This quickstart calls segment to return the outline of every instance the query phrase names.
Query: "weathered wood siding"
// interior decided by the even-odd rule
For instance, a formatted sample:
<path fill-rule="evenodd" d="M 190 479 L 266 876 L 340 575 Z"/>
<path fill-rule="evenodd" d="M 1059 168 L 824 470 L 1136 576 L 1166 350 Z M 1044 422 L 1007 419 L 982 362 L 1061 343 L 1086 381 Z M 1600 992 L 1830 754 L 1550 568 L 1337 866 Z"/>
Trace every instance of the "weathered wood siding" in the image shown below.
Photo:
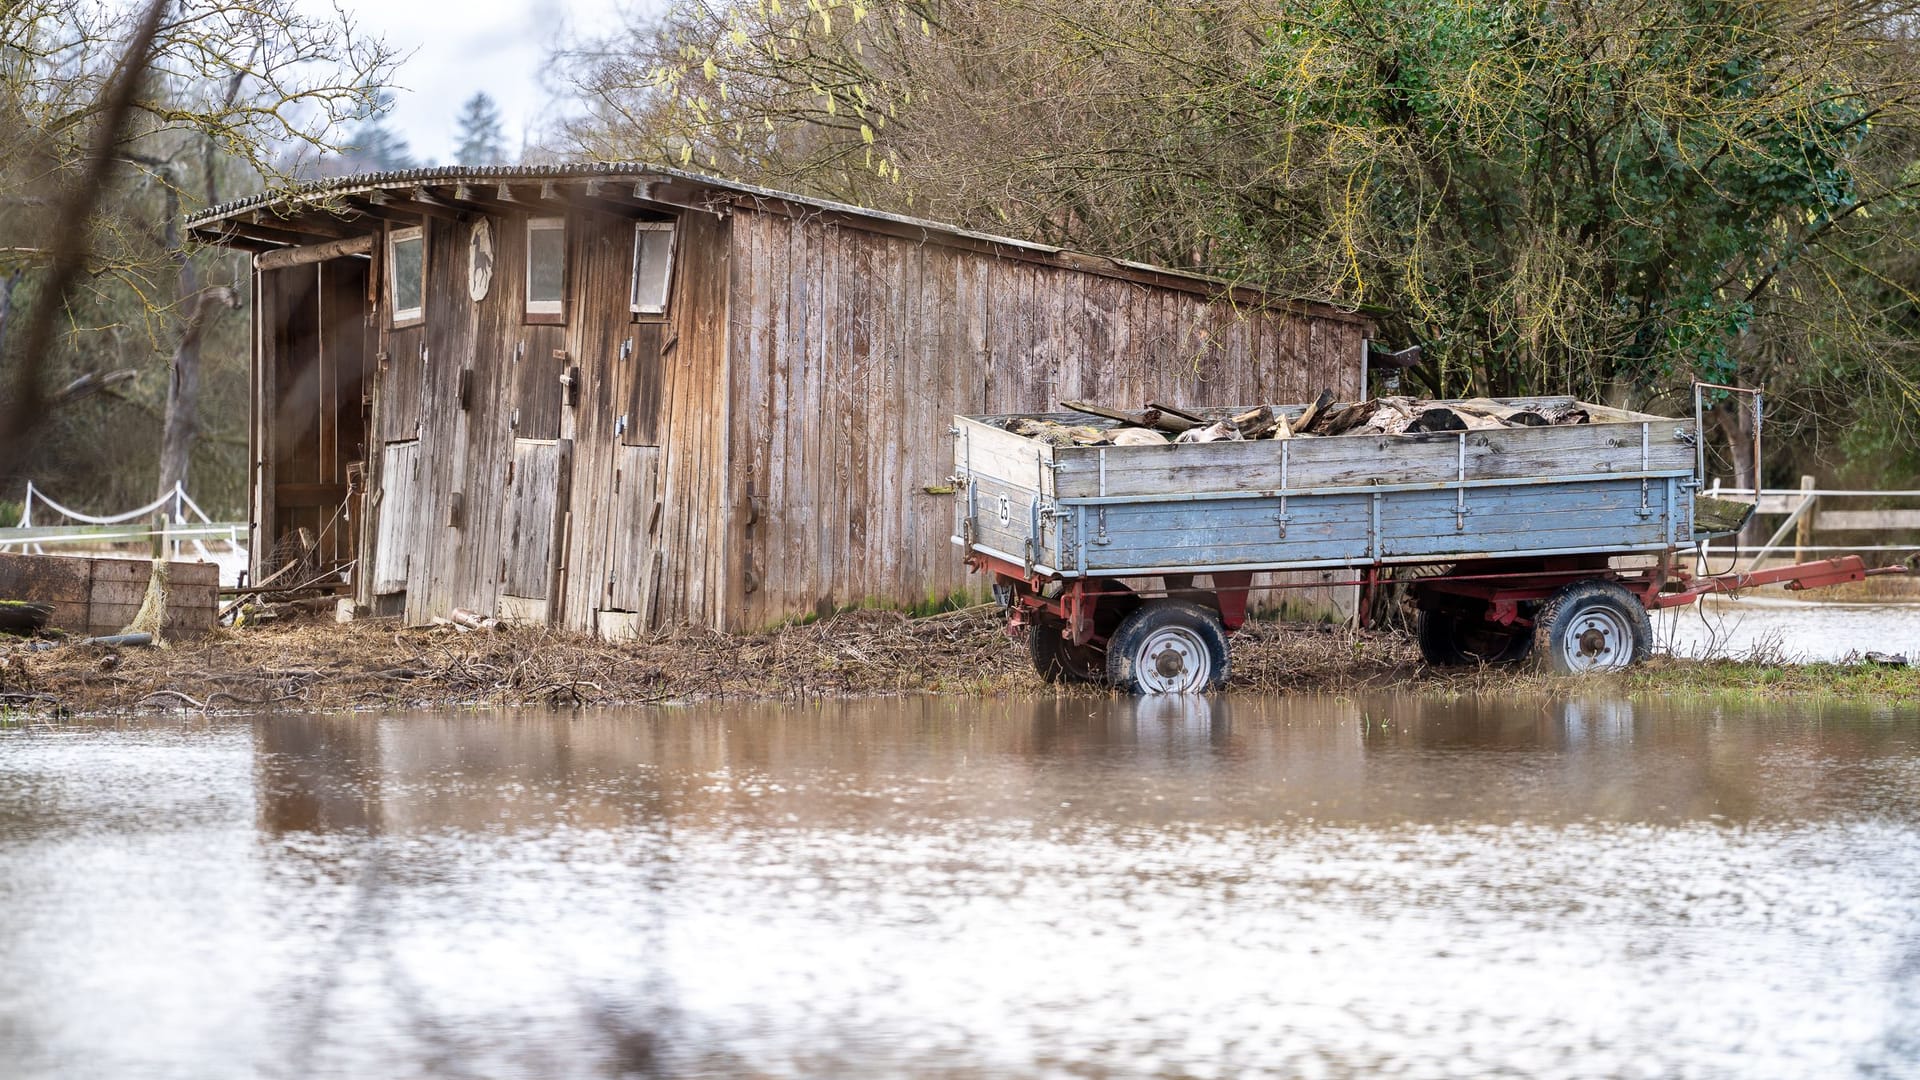
<path fill-rule="evenodd" d="M 733 267 L 730 502 L 735 511 L 726 625 L 743 629 L 862 602 L 911 603 L 975 587 L 951 543 L 952 495 L 929 493 L 951 473 L 953 414 L 1048 410 L 1064 399 L 1087 398 L 1118 404 L 1300 401 L 1327 387 L 1347 397 L 1356 394 L 1366 322 L 1327 311 L 1241 305 L 1170 285 L 1051 265 L 930 237 L 889 235 L 834 216 L 742 208 L 732 219 Z"/>
<path fill-rule="evenodd" d="M 153 567 L 150 559 L 0 553 L 0 597 L 52 605 L 48 626 L 79 635 L 115 635 L 132 622 L 144 602 Z M 162 631 L 169 636 L 198 636 L 215 629 L 219 569 L 213 562 L 169 562 L 169 585 Z"/>
<path fill-rule="evenodd" d="M 634 221 L 616 214 L 585 210 L 567 215 L 566 321 L 560 325 L 531 324 L 525 317 L 525 217 L 492 216 L 496 262 L 490 290 L 478 303 L 468 294 L 468 245 L 474 217 L 427 222 L 425 315 L 419 326 L 381 328 L 375 415 L 386 465 L 377 469 L 373 566 L 364 600 L 405 591 L 404 616 L 420 622 L 459 607 L 498 611 L 502 597 L 518 598 L 513 612 L 586 632 L 601 626 L 600 612 L 632 612 L 637 625 L 685 622 L 719 625 L 724 611 L 726 400 L 728 247 L 723 219 L 691 211 L 681 219 L 669 316 L 636 318 L 628 311 Z M 415 452 L 419 465 L 402 475 L 398 461 Z"/>
<path fill-rule="evenodd" d="M 581 302 L 577 315 L 570 307 L 569 362 L 580 367 L 579 406 L 567 410 L 562 432 L 574 442 L 574 468 L 562 624 L 579 631 L 598 631 L 601 611 L 633 611 L 640 625 L 675 623 L 721 626 L 724 598 L 727 377 L 728 244 L 725 222 L 710 213 L 687 212 L 678 221 L 673 286 L 666 319 L 635 319 L 629 312 L 633 221 L 594 214 L 578 218 L 569 294 Z"/>

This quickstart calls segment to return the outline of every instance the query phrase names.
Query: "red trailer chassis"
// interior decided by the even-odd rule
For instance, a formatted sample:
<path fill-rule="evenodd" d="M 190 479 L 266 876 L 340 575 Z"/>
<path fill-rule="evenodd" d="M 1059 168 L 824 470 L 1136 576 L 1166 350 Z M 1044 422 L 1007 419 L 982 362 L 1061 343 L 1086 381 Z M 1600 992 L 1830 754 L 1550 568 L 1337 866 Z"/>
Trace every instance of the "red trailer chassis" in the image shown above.
<path fill-rule="evenodd" d="M 1695 576 L 1670 552 L 1646 568 L 1615 570 L 1606 554 L 1537 559 L 1483 560 L 1454 563 L 1435 575 L 1401 579 L 1422 611 L 1452 612 L 1485 627 L 1530 631 L 1538 607 L 1575 582 L 1606 581 L 1628 592 L 1648 611 L 1687 604 L 1701 597 L 1781 583 L 1796 591 L 1862 581 L 1872 576 L 1908 572 L 1905 566 L 1870 568 L 1856 555 L 1754 571 Z M 991 575 L 1009 616 L 1007 633 L 1056 632 L 1069 646 L 1102 648 L 1120 617 L 1147 598 L 1163 596 L 1194 601 L 1212 609 L 1228 633 L 1238 629 L 1246 619 L 1250 595 L 1257 590 L 1334 586 L 1360 586 L 1360 624 L 1370 626 L 1382 578 L 1377 568 L 1364 568 L 1356 578 L 1332 581 L 1254 585 L 1252 572 L 1215 573 L 1206 587 L 1195 587 L 1193 575 L 1166 576 L 1160 592 L 1133 589 L 1117 579 L 1100 577 L 1054 578 L 1032 573 L 1022 565 L 977 552 L 967 557 L 970 568 Z"/>

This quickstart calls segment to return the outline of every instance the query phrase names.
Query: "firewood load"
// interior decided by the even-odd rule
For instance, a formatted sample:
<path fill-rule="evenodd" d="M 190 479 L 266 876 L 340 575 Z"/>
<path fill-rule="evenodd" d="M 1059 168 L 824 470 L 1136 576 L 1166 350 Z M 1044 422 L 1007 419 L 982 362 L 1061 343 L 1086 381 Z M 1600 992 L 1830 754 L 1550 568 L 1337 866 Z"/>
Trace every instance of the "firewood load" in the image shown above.
<path fill-rule="evenodd" d="M 1442 403 L 1403 396 L 1383 397 L 1355 403 L 1339 403 L 1329 390 L 1301 410 L 1265 405 L 1238 413 L 1189 411 L 1156 402 L 1134 412 L 1082 401 L 1063 401 L 1064 409 L 1106 422 L 1070 423 L 1043 417 L 1015 417 L 1002 422 L 1007 431 L 1058 446 L 1124 446 L 1376 435 L 1399 435 L 1503 428 L 1577 425 L 1590 422 L 1589 412 L 1575 401 L 1524 407 L 1483 398 Z"/>

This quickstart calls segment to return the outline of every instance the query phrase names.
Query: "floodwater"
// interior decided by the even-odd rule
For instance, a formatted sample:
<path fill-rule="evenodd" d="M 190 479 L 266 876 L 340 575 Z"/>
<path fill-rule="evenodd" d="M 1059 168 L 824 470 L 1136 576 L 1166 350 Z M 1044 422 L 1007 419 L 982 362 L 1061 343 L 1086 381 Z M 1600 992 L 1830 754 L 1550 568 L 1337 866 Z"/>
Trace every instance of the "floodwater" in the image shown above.
<path fill-rule="evenodd" d="M 1678 656 L 1694 658 L 1758 659 L 1767 662 L 1848 661 L 1870 652 L 1903 656 L 1920 665 L 1920 603 L 1843 603 L 1815 602 L 1756 595 L 1733 598 L 1711 598 L 1701 604 L 1670 609 L 1653 614 L 1658 645 Z"/>
<path fill-rule="evenodd" d="M 1296 697 L 1025 703 L 918 700 L 515 716 L 463 713 L 180 721 L 0 733 L 0 1075 L 16 1078 L 791 1076 L 820 1077 L 1239 1076 L 1832 1077 L 1920 1075 L 1920 721 L 1904 710 L 1798 704 L 1741 711 L 1603 700 L 1516 703 Z"/>

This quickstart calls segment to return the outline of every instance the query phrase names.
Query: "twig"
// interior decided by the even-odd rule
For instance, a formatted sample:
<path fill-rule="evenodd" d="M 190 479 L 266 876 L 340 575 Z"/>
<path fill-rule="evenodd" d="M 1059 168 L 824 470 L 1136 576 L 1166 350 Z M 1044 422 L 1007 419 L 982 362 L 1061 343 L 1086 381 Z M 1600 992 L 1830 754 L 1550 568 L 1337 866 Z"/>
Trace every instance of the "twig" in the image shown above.
<path fill-rule="evenodd" d="M 182 692 L 166 689 L 152 691 L 134 703 L 136 706 L 145 704 L 152 699 L 158 697 L 171 697 L 185 703 L 195 710 L 202 712 L 206 711 L 207 705 Z"/>

